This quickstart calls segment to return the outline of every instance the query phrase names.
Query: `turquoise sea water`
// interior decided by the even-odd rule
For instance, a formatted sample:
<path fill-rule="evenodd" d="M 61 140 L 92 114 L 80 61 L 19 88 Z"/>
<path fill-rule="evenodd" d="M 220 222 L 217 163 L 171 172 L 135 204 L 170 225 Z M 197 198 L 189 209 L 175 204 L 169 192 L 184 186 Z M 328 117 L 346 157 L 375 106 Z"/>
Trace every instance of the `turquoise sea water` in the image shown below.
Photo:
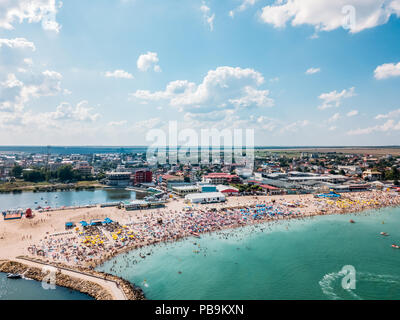
<path fill-rule="evenodd" d="M 43 290 L 41 283 L 33 280 L 23 280 L 25 279 L 12 280 L 7 278 L 5 273 L 0 273 L 0 300 L 93 300 L 93 298 L 85 294 L 67 289 L 68 288 L 58 287 L 54 290 Z"/>
<path fill-rule="evenodd" d="M 113 202 L 134 199 L 136 198 L 136 193 L 132 191 L 128 191 L 121 189 L 103 189 L 105 190 L 81 191 L 43 192 L 34 193 L 32 192 L 25 192 L 17 194 L 0 194 L 0 211 L 3 210 L 23 208 L 23 209 L 30 208 L 34 209 L 39 206 L 44 207 L 78 206 Z"/>
<path fill-rule="evenodd" d="M 148 299 L 355 299 L 400 299 L 400 249 L 394 249 L 390 246 L 394 243 L 400 244 L 400 208 L 390 208 L 382 210 L 352 215 L 333 215 L 300 220 L 248 227 L 205 235 L 201 239 L 191 238 L 178 242 L 144 248 L 119 256 L 99 268 L 103 270 L 116 274 L 142 287 Z M 356 290 L 344 290 L 341 285 L 343 274 L 339 272 L 345 265 L 353 265 L 356 271 Z M 388 237 L 381 236 L 380 231 L 389 233 Z M 350 224 L 349 219 L 354 219 L 356 223 Z M 144 254 L 146 258 L 141 258 L 138 254 Z"/>

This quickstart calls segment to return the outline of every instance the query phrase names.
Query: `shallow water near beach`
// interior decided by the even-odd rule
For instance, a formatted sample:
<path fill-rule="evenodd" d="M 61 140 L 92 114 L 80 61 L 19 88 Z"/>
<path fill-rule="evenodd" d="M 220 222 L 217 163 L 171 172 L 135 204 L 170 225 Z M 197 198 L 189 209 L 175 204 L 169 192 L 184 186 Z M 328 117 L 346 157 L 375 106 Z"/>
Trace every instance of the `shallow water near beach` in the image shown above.
<path fill-rule="evenodd" d="M 192 238 L 177 242 L 148 247 L 122 254 L 107 262 L 97 269 L 118 275 L 141 287 L 148 299 L 329 299 L 400 299 L 400 249 L 391 248 L 392 243 L 400 244 L 400 208 L 389 208 L 380 210 L 350 215 L 332 215 L 247 227 L 204 235 L 200 239 Z M 340 271 L 347 265 L 355 266 L 356 274 L 356 288 L 352 290 L 343 289 L 341 284 L 344 275 Z M 389 236 L 382 236 L 379 232 L 387 232 Z M 354 224 L 348 223 L 350 219 L 356 220 Z"/>
<path fill-rule="evenodd" d="M 16 280 L 8 279 L 6 273 L 0 273 L 0 300 L 93 300 L 93 298 L 85 294 L 62 287 L 58 287 L 54 290 L 47 290 L 43 289 L 41 282 L 30 280 L 20 279 Z"/>

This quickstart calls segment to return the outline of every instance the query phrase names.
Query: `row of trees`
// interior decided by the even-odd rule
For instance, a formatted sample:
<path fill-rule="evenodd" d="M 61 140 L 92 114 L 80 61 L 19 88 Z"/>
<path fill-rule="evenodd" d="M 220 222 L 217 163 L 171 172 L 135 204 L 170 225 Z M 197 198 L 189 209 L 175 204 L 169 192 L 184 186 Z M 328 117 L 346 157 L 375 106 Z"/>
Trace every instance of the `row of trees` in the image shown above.
<path fill-rule="evenodd" d="M 395 167 L 392 167 L 390 170 L 384 171 L 384 180 L 393 180 L 398 181 L 400 178 L 400 174 L 399 170 Z"/>
<path fill-rule="evenodd" d="M 84 176 L 79 173 L 79 171 L 74 170 L 71 165 L 65 165 L 53 171 L 46 170 L 45 168 L 38 168 L 29 170 L 25 170 L 20 166 L 15 166 L 12 170 L 12 174 L 15 178 L 19 178 L 23 177 L 24 181 L 37 183 L 45 181 L 56 180 L 62 182 L 78 181 L 87 180 L 93 180 L 93 177 L 89 176 Z"/>

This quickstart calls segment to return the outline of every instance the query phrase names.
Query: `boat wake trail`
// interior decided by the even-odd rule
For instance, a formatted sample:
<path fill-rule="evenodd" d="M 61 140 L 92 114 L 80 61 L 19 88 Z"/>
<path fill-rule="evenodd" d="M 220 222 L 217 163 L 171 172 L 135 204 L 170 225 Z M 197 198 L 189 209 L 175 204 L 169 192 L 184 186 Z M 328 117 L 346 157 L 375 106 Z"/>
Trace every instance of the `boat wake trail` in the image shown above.
<path fill-rule="evenodd" d="M 384 286 L 390 285 L 393 286 L 400 287 L 400 276 L 396 276 L 380 274 L 375 274 L 367 272 L 358 272 L 356 278 L 356 289 L 343 289 L 341 283 L 343 278 L 348 273 L 341 271 L 335 272 L 326 274 L 319 282 L 322 291 L 329 299 L 334 300 L 345 300 L 354 299 L 358 300 L 369 299 L 374 298 L 372 297 L 364 298 L 355 292 L 361 287 L 372 286 L 376 287 L 377 285 Z"/>

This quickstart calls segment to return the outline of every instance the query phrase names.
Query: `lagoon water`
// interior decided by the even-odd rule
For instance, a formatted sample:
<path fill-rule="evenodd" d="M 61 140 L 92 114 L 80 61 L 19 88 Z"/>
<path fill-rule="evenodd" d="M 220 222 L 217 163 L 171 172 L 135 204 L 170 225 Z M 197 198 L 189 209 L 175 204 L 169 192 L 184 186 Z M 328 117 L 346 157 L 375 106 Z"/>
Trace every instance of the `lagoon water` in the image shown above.
<path fill-rule="evenodd" d="M 0 300 L 93 300 L 93 298 L 85 294 L 67 289 L 68 288 L 58 287 L 54 290 L 44 290 L 41 283 L 33 280 L 23 280 L 25 279 L 12 280 L 7 278 L 5 273 L 0 273 Z"/>
<path fill-rule="evenodd" d="M 400 244 L 400 208 L 389 208 L 381 210 L 352 215 L 337 215 L 316 217 L 308 219 L 276 223 L 272 225 L 266 224 L 204 235 L 200 239 L 192 238 L 173 243 L 159 245 L 141 249 L 119 256 L 101 266 L 99 269 L 116 274 L 142 287 L 148 299 L 353 299 L 400 299 L 400 250 L 391 248 L 392 243 Z M 344 290 L 341 285 L 344 274 L 340 271 L 347 265 L 354 266 L 356 273 L 356 290 Z M 388 237 L 381 236 L 380 231 L 389 233 Z M 354 224 L 349 223 L 350 219 L 356 220 Z M 146 255 L 144 260 L 139 254 Z"/>
<path fill-rule="evenodd" d="M 134 191 L 129 191 L 122 189 L 103 189 L 105 190 L 81 191 L 74 191 L 46 192 L 24 192 L 15 194 L 11 193 L 7 194 L 0 194 L 0 211 L 3 210 L 23 208 L 23 209 L 30 208 L 34 209 L 39 206 L 45 207 L 77 206 L 121 201 L 135 199 L 136 195 Z"/>

